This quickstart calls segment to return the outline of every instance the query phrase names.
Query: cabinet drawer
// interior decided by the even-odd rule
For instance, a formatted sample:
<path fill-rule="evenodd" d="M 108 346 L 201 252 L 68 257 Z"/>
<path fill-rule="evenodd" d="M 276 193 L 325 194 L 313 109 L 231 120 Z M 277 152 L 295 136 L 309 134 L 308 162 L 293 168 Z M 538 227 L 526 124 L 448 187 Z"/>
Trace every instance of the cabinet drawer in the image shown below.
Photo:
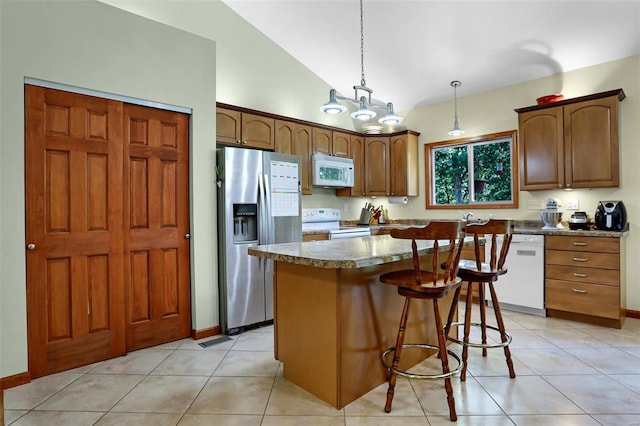
<path fill-rule="evenodd" d="M 570 266 L 546 265 L 545 277 L 549 279 L 562 280 L 584 283 L 595 283 L 610 286 L 619 287 L 620 283 L 620 275 L 618 270 L 606 269 L 578 268 Z"/>
<path fill-rule="evenodd" d="M 619 293 L 619 289 L 615 287 L 592 284 L 581 284 L 547 279 L 545 282 L 545 307 L 548 309 L 553 309 L 607 318 L 618 319 L 620 314 L 619 309 L 620 300 Z"/>
<path fill-rule="evenodd" d="M 620 257 L 618 254 L 612 254 L 589 252 L 572 251 L 552 250 L 547 250 L 545 262 L 548 265 L 561 265 L 578 267 L 591 268 L 614 269 L 619 269 Z"/>
<path fill-rule="evenodd" d="M 606 253 L 619 253 L 619 238 L 597 237 L 562 236 L 561 236 L 545 236 L 545 246 L 547 250 L 561 250 L 582 251 L 586 251 Z"/>

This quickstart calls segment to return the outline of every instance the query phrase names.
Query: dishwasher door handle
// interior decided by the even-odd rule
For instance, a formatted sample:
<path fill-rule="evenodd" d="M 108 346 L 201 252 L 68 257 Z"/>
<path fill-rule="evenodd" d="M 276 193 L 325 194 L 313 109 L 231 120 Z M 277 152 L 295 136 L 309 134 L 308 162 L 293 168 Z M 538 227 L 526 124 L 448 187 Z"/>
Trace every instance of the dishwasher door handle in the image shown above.
<path fill-rule="evenodd" d="M 536 256 L 536 251 L 534 250 L 516 250 L 516 254 L 519 256 Z"/>

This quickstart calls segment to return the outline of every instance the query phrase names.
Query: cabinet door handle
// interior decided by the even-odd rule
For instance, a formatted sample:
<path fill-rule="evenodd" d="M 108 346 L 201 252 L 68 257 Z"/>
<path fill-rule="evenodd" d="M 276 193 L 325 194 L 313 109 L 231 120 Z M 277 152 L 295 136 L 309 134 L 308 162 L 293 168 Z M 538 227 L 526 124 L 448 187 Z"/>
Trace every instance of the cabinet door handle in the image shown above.
<path fill-rule="evenodd" d="M 576 246 L 587 246 L 587 243 L 585 242 L 573 242 L 573 245 Z"/>
<path fill-rule="evenodd" d="M 577 273 L 576 273 L 571 274 L 575 277 L 585 278 L 589 276 L 587 274 Z"/>
<path fill-rule="evenodd" d="M 573 259 L 573 261 L 580 262 L 586 262 L 589 260 L 586 258 L 579 258 L 575 257 L 571 259 Z"/>
<path fill-rule="evenodd" d="M 573 292 L 583 294 L 587 294 L 587 290 L 585 290 L 573 288 Z"/>

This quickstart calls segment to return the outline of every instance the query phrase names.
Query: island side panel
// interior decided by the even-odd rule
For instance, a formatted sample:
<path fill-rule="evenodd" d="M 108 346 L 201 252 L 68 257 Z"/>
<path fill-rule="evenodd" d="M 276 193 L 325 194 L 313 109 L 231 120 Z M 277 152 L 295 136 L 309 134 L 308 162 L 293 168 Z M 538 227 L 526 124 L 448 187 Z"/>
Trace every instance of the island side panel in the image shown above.
<path fill-rule="evenodd" d="M 380 358 L 382 352 L 395 344 L 400 319 L 405 298 L 397 294 L 397 287 L 381 283 L 378 278 L 381 274 L 395 270 L 413 268 L 411 259 L 371 267 L 339 270 L 340 294 L 340 350 L 341 359 L 340 368 L 340 405 L 344 406 L 387 381 L 386 371 L 382 365 Z M 406 334 L 405 343 L 426 343 L 437 345 L 437 339 L 432 300 L 413 300 Z M 436 351 L 408 350 L 403 353 L 400 369 L 406 370 L 432 355 Z M 438 300 L 441 318 L 445 324 L 453 297 L 452 291 L 447 297 Z M 421 266 L 431 265 L 431 255 L 421 257 Z M 385 401 L 380 401 L 381 411 Z"/>
<path fill-rule="evenodd" d="M 275 297 L 276 301 L 277 358 L 283 363 L 284 378 L 299 386 L 335 407 L 339 408 L 338 367 L 338 274 L 337 269 L 319 268 L 282 262 L 277 262 L 277 284 Z"/>
<path fill-rule="evenodd" d="M 410 259 L 371 267 L 335 269 L 292 264 L 284 262 L 276 262 L 275 322 L 277 357 L 283 364 L 285 378 L 339 409 L 343 407 L 386 381 L 386 373 L 380 361 L 380 355 L 386 348 L 394 345 L 404 298 L 397 294 L 397 288 L 379 282 L 379 276 L 383 273 L 400 269 L 413 268 Z M 418 342 L 437 343 L 432 304 L 430 300 L 414 300 L 407 332 L 407 342 Z M 401 368 L 409 368 L 433 353 L 421 351 L 412 352 L 406 351 Z M 453 296 L 453 292 L 447 297 L 439 300 L 440 312 L 444 322 Z M 430 255 L 420 258 L 424 265 L 430 265 Z"/>

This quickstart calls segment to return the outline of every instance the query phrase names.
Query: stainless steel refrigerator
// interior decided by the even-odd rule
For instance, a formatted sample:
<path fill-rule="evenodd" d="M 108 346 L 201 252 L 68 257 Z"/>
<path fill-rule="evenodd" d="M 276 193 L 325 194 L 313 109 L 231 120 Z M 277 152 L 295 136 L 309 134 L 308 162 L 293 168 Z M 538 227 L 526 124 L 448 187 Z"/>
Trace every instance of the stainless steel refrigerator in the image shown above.
<path fill-rule="evenodd" d="M 268 322 L 273 319 L 273 261 L 248 255 L 247 251 L 249 246 L 302 241 L 301 218 L 301 160 L 298 156 L 243 148 L 225 147 L 216 150 L 216 167 L 218 199 L 218 234 L 220 309 L 220 320 L 223 333 L 235 334 L 250 326 Z"/>

